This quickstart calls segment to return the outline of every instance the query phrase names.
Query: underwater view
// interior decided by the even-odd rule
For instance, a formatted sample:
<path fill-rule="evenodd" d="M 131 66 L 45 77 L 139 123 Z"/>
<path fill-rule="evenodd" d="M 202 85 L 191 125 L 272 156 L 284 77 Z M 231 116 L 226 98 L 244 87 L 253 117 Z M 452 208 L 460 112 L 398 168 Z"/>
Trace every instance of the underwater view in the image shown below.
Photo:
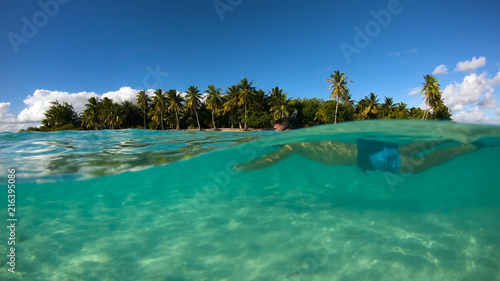
<path fill-rule="evenodd" d="M 237 132 L 120 130 L 0 133 L 0 164 L 4 183 L 8 182 L 8 169 L 15 169 L 16 183 L 15 274 L 10 274 L 7 254 L 2 254 L 0 280 L 90 280 L 117 281 L 140 280 L 184 281 L 191 280 L 491 280 L 500 280 L 500 161 L 500 127 L 435 121 L 404 121 L 373 121 L 332 124 L 290 131 Z M 402 153 L 404 146 L 411 158 L 401 154 L 401 170 L 389 171 L 359 168 L 360 163 L 346 161 L 337 165 L 328 165 L 330 144 L 359 145 L 360 140 L 395 144 Z M 9 253 L 8 228 L 3 227 L 0 253 Z M 266 157 L 290 146 L 293 152 L 278 160 Z M 3 202 L 4 223 L 8 225 L 7 202 Z M 314 157 L 306 151 L 323 151 Z"/>

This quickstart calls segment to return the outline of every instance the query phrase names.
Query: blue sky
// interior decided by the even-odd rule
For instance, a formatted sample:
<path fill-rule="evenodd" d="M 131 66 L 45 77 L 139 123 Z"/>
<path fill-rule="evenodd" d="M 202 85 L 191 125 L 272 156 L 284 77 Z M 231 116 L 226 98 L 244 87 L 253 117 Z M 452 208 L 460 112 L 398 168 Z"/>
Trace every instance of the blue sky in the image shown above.
<path fill-rule="evenodd" d="M 485 1 L 420 1 L 416 0 L 364 1 L 276 1 L 268 0 L 116 1 L 41 0 L 37 1 L 0 1 L 0 8 L 0 122 L 9 127 L 4 124 L 39 120 L 47 100 L 59 97 L 74 103 L 75 108 L 81 108 L 90 94 L 128 97 L 131 90 L 154 88 L 185 90 L 192 84 L 203 90 L 211 83 L 224 89 L 245 77 L 253 80 L 255 86 L 265 89 L 280 86 L 292 97 L 316 97 L 328 99 L 326 78 L 335 70 L 345 71 L 355 83 L 350 86 L 353 99 L 358 100 L 372 92 L 381 98 L 388 96 L 412 106 L 421 106 L 422 98 L 418 95 L 407 95 L 418 90 L 425 74 L 431 74 L 438 65 L 445 65 L 448 74 L 436 74 L 444 91 L 447 87 L 445 101 L 458 121 L 478 123 L 500 123 L 500 106 L 495 103 L 500 98 L 500 76 L 496 79 L 500 69 L 500 2 L 495 0 Z M 356 47 L 358 52 L 346 57 L 340 45 Z M 356 40 L 357 28 L 362 31 L 369 41 Z M 456 67 L 459 62 L 466 62 L 461 71 Z M 382 23 L 374 17 L 374 13 L 382 15 Z M 32 23 L 36 30 L 30 29 Z"/>

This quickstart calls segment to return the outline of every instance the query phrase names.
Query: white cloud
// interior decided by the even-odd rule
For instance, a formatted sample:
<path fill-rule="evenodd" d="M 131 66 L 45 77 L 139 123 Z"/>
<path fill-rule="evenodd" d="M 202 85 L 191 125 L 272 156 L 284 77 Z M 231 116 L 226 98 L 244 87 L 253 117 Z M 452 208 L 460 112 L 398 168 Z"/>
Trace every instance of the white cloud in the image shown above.
<path fill-rule="evenodd" d="M 472 123 L 493 124 L 500 124 L 500 118 L 492 117 L 485 115 L 483 111 L 478 107 L 475 107 L 468 111 L 462 111 L 455 115 L 453 115 L 453 119 L 458 122 L 467 123 Z"/>
<path fill-rule="evenodd" d="M 447 106 L 454 112 L 464 110 L 466 105 L 474 104 L 486 108 L 491 108 L 495 106 L 495 100 L 493 96 L 494 89 L 492 86 L 491 80 L 487 79 L 487 73 L 482 73 L 481 75 L 471 74 L 466 76 L 463 80 L 461 84 L 457 83 L 448 85 L 444 90 L 442 95 Z M 479 98 L 483 98 L 481 102 Z"/>
<path fill-rule="evenodd" d="M 489 109 L 494 108 L 496 104 L 496 100 L 494 98 L 492 94 L 492 92 L 487 92 L 482 99 L 482 100 L 479 101 L 478 105 L 484 108 Z"/>
<path fill-rule="evenodd" d="M 408 94 L 410 96 L 418 94 L 420 94 L 421 90 L 421 88 L 420 87 L 416 87 L 412 89 Z"/>
<path fill-rule="evenodd" d="M 131 101 L 135 103 L 137 93 L 140 92 L 129 87 L 122 87 L 117 91 L 105 93 L 99 96 L 99 95 L 93 92 L 86 92 L 72 93 L 56 91 L 42 90 L 36 90 L 33 94 L 27 97 L 22 101 L 27 105 L 17 117 L 9 112 L 10 103 L 0 103 L 0 131 L 17 131 L 20 129 L 25 129 L 29 126 L 39 126 L 44 117 L 44 112 L 50 108 L 51 102 L 56 101 L 61 103 L 66 102 L 72 105 L 76 112 L 81 114 L 85 108 L 85 105 L 90 97 L 96 97 L 100 98 L 107 97 L 111 99 L 115 102 L 120 103 L 126 100 Z M 145 92 L 150 96 L 154 95 L 154 90 L 150 89 Z"/>
<path fill-rule="evenodd" d="M 139 91 L 140 90 L 135 90 L 129 87 L 121 87 L 118 91 L 103 93 L 102 98 L 106 97 L 112 99 L 113 101 L 117 103 L 121 103 L 124 101 L 130 101 L 134 103 L 136 102 L 136 96 Z"/>
<path fill-rule="evenodd" d="M 444 64 L 437 66 L 434 70 L 432 74 L 433 75 L 441 75 L 449 73 L 448 72 L 448 68 L 447 70 L 446 65 L 442 65 Z"/>
<path fill-rule="evenodd" d="M 455 70 L 456 71 L 461 71 L 466 72 L 473 71 L 478 68 L 484 66 L 486 63 L 486 58 L 483 56 L 476 59 L 476 57 L 473 57 L 471 61 L 468 60 L 463 62 L 458 62 L 456 67 Z"/>
<path fill-rule="evenodd" d="M 468 111 L 463 111 L 453 116 L 455 120 L 459 122 L 470 123 L 476 123 L 483 120 L 485 116 L 481 110 L 477 107 L 474 107 L 472 110 Z"/>
<path fill-rule="evenodd" d="M 1 118 L 7 115 L 9 110 L 10 104 L 10 102 L 6 103 L 0 103 L 0 118 Z"/>
<path fill-rule="evenodd" d="M 395 52 L 391 51 L 389 54 L 389 57 L 399 57 L 401 54 L 400 50 Z M 418 52 L 418 49 L 414 48 L 415 49 L 411 49 L 404 51 L 407 53 L 411 53 L 409 54 L 413 55 Z"/>
<path fill-rule="evenodd" d="M 3 131 L 17 131 L 20 129 L 25 129 L 29 126 L 34 126 L 39 125 L 38 122 L 34 124 L 31 123 L 21 122 L 18 121 L 16 116 L 10 113 L 9 114 L 10 103 L 8 102 L 6 103 L 0 103 L 0 132 Z"/>
<path fill-rule="evenodd" d="M 496 75 L 491 81 L 492 84 L 500 84 L 500 70 Z"/>
<path fill-rule="evenodd" d="M 412 54 L 412 55 L 418 52 L 418 49 L 414 48 L 409 50 L 405 51 Z"/>
<path fill-rule="evenodd" d="M 154 95 L 155 90 L 151 89 L 145 91 L 146 93 L 149 97 L 153 97 Z"/>
<path fill-rule="evenodd" d="M 479 75 L 473 73 L 465 76 L 462 82 L 448 85 L 444 90 L 442 95 L 445 103 L 452 111 L 453 115 L 453 119 L 459 122 L 470 123 L 496 124 L 500 124 L 500 110 L 500 106 L 493 110 L 497 105 L 494 95 L 495 90 L 493 86 L 496 82 L 497 77 L 490 79 L 487 78 L 487 73 L 485 72 Z"/>
<path fill-rule="evenodd" d="M 31 95 L 22 101 L 29 106 L 22 110 L 17 118 L 19 122 L 37 121 L 41 121 L 44 117 L 44 112 L 50 108 L 52 102 L 57 101 L 61 103 L 66 102 L 72 105 L 77 112 L 81 112 L 84 110 L 86 102 L 90 97 L 94 97 L 99 96 L 92 92 L 88 92 L 72 93 L 56 91 L 42 90 L 36 90 L 32 96 Z"/>

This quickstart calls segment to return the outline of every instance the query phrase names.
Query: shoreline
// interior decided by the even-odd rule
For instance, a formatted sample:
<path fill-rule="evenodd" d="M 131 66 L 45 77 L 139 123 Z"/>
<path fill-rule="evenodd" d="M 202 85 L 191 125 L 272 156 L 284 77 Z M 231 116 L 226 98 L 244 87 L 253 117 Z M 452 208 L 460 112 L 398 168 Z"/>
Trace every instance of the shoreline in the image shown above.
<path fill-rule="evenodd" d="M 202 130 L 194 129 L 178 129 L 180 130 L 171 129 L 159 130 L 151 129 L 128 128 L 124 129 L 112 129 L 90 130 L 79 129 L 57 130 L 52 131 L 32 130 L 20 130 L 17 132 L 13 132 L 11 133 L 28 132 L 33 131 L 45 133 L 47 132 L 70 131 L 93 131 L 116 130 L 134 130 L 157 131 L 191 131 L 193 132 L 200 131 L 225 132 L 253 132 L 270 131 L 274 131 L 274 129 L 262 129 L 248 128 L 245 130 L 237 128 L 222 128 L 212 129 L 214 128 L 206 129 L 200 129 Z"/>
<path fill-rule="evenodd" d="M 212 129 L 203 129 L 200 131 L 213 131 L 218 132 L 216 131 L 225 132 L 249 132 L 268 131 L 273 131 L 273 129 L 260 129 L 248 128 L 245 130 L 237 128 L 219 128 L 215 129 L 211 128 Z M 199 131 L 201 130 L 195 129 L 181 129 L 178 131 Z M 171 131 L 175 131 L 177 130 L 173 130 Z"/>

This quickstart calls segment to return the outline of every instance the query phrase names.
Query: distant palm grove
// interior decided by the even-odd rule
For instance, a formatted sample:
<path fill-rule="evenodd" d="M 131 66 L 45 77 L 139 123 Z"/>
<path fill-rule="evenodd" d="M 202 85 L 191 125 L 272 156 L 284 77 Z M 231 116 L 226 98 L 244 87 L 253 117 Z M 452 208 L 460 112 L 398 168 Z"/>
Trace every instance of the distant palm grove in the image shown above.
<path fill-rule="evenodd" d="M 424 97 L 426 109 L 411 107 L 402 102 L 395 103 L 392 97 L 385 97 L 381 100 L 378 95 L 371 93 L 359 101 L 352 100 L 349 85 L 352 81 L 344 72 L 336 71 L 328 79 L 331 101 L 316 98 L 290 99 L 283 89 L 276 87 L 268 91 L 256 87 L 246 78 L 224 90 L 210 84 L 203 95 L 197 86 L 190 86 L 184 93 L 173 89 L 166 91 L 157 89 L 152 96 L 148 96 L 145 91 L 139 91 L 136 104 L 126 100 L 119 104 L 108 98 L 98 99 L 94 97 L 89 99 L 81 116 L 75 112 L 72 105 L 65 103 L 53 102 L 51 107 L 45 112 L 41 127 L 37 128 L 31 127 L 27 130 L 52 131 L 74 129 L 96 130 L 107 129 L 121 129 L 130 128 L 160 130 L 171 129 L 199 129 L 238 128 L 245 130 L 249 128 L 258 129 L 270 129 L 276 120 L 288 116 L 297 109 L 297 124 L 301 127 L 307 127 L 319 124 L 371 119 L 428 119 L 451 120 L 450 110 L 444 105 L 438 80 L 433 75 L 425 75 L 421 93 Z"/>

